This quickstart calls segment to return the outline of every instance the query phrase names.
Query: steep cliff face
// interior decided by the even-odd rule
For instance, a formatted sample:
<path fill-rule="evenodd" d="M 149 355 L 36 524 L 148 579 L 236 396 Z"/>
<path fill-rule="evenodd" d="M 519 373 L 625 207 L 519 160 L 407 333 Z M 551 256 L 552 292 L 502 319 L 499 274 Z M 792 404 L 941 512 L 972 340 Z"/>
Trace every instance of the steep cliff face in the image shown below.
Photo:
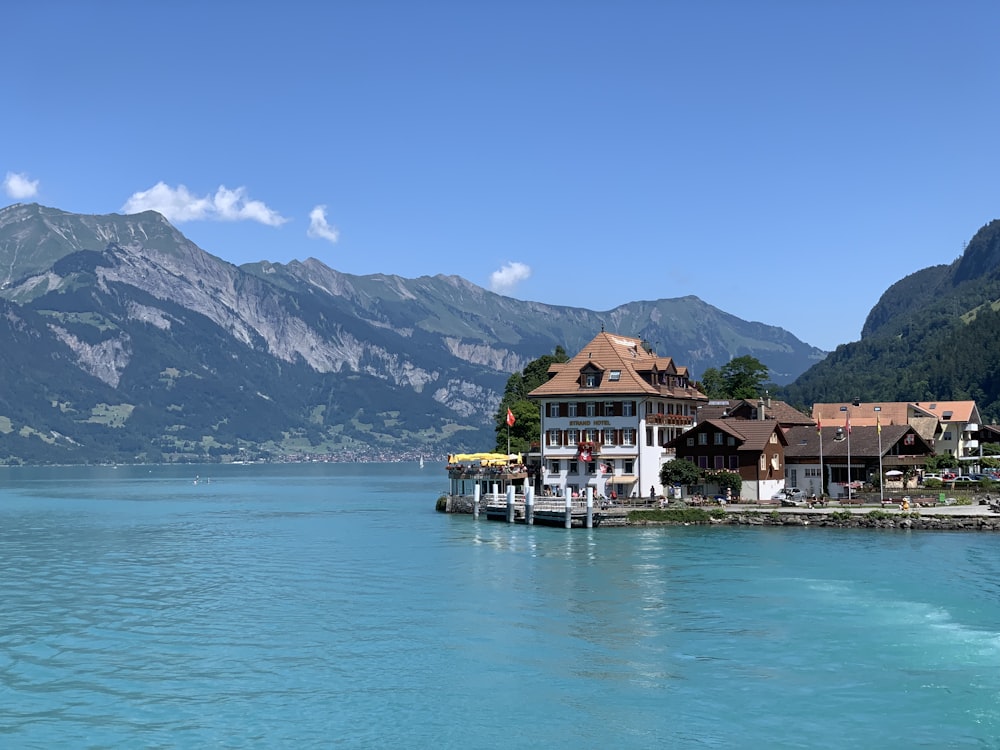
<path fill-rule="evenodd" d="M 0 440 L 0 458 L 26 448 L 10 435 L 60 433 L 59 447 L 100 445 L 133 454 L 196 455 L 254 445 L 441 450 L 478 449 L 492 442 L 492 418 L 509 375 L 559 345 L 573 352 L 604 326 L 642 336 L 695 372 L 745 353 L 771 355 L 779 377 L 793 377 L 823 354 L 777 328 L 744 323 L 693 298 L 627 305 L 605 313 L 519 301 L 493 294 L 457 276 L 406 278 L 385 274 L 360 277 L 343 274 L 314 259 L 283 264 L 264 262 L 237 267 L 199 249 L 158 214 L 82 216 L 36 205 L 19 205 L 0 210 L 0 298 L 9 314 L 10 335 L 32 351 L 0 362 L 0 375 L 11 379 L 15 362 L 29 372 L 49 359 L 61 362 L 60 386 L 34 387 L 30 377 L 21 379 L 16 403 L 0 401 L 0 422 L 14 425 Z M 50 404 L 63 404 L 55 416 Z"/>

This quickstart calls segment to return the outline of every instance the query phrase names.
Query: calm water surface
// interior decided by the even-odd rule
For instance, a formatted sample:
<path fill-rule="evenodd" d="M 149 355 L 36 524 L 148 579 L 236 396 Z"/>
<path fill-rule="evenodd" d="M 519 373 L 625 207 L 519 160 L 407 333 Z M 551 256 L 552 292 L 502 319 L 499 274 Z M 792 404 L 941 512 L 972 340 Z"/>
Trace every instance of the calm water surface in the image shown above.
<path fill-rule="evenodd" d="M 7 748 L 343 747 L 348 748 L 771 748 L 1000 747 L 1000 536 L 973 533 L 703 528 L 572 530 L 514 526 L 434 513 L 434 501 L 446 484 L 442 467 L 406 465 L 0 469 L 0 746 Z"/>

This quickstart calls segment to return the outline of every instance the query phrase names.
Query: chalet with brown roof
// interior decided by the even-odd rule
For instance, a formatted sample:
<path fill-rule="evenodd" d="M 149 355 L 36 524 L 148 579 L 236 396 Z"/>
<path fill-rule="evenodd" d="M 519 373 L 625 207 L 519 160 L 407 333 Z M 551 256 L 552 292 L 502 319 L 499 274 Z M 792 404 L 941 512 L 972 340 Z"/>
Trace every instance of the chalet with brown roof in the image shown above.
<path fill-rule="evenodd" d="M 786 432 L 785 466 L 786 486 L 800 488 L 809 495 L 824 495 L 836 498 L 847 496 L 848 481 L 857 487 L 865 483 L 877 484 L 881 476 L 883 483 L 887 472 L 901 472 L 905 475 L 915 474 L 923 467 L 928 456 L 934 455 L 934 447 L 910 425 L 902 424 L 859 426 L 852 424 L 849 432 L 844 426 L 794 427 Z"/>
<path fill-rule="evenodd" d="M 890 425 L 909 425 L 932 446 L 937 455 L 954 456 L 962 461 L 974 462 L 982 455 L 980 433 L 982 422 L 976 401 L 877 402 L 867 403 L 857 401 L 840 403 L 818 403 L 813 405 L 812 417 L 824 426 L 874 427 L 879 423 L 883 428 Z"/>
<path fill-rule="evenodd" d="M 582 493 L 590 486 L 598 495 L 646 495 L 650 489 L 660 493 L 659 469 L 667 454 L 665 444 L 692 426 L 698 406 L 707 403 L 707 398 L 690 383 L 688 369 L 675 363 L 672 358 L 657 356 L 643 340 L 602 331 L 569 361 L 549 368 L 549 380 L 527 395 L 539 403 L 541 414 L 542 481 L 544 488 L 557 493 Z"/>
<path fill-rule="evenodd" d="M 727 417 L 700 421 L 694 428 L 670 441 L 667 448 L 673 448 L 677 459 L 689 460 L 701 469 L 722 470 L 738 473 L 743 481 L 741 496 L 742 501 L 755 502 L 768 498 L 784 486 L 784 454 L 786 443 L 784 431 L 779 423 L 772 419 L 744 419 Z"/>
<path fill-rule="evenodd" d="M 724 418 L 756 420 L 760 419 L 777 421 L 784 428 L 815 425 L 815 420 L 783 401 L 766 397 L 759 399 L 714 399 L 698 410 L 699 421 Z"/>

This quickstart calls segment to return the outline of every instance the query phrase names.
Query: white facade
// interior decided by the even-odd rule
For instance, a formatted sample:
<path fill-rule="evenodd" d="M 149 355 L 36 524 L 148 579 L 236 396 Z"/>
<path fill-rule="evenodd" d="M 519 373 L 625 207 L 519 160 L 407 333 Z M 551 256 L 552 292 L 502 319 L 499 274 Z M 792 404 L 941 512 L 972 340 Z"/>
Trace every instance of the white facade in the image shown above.
<path fill-rule="evenodd" d="M 649 497 L 651 487 L 657 495 L 662 494 L 659 472 L 664 461 L 672 457 L 663 446 L 668 441 L 690 427 L 694 421 L 694 403 L 657 398 L 641 400 L 619 396 L 598 400 L 580 401 L 578 397 L 545 399 L 540 402 L 542 417 L 542 484 L 552 494 L 583 494 L 591 486 L 596 496 Z"/>

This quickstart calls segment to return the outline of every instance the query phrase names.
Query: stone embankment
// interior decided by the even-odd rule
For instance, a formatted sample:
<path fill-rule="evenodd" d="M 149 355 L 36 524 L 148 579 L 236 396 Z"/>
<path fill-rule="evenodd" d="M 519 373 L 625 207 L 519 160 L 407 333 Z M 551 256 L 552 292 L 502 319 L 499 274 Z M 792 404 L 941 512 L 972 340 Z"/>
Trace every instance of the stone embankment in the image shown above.
<path fill-rule="evenodd" d="M 600 527 L 675 526 L 690 525 L 773 526 L 960 531 L 1000 531 L 1000 512 L 987 505 L 958 505 L 918 508 L 908 511 L 893 508 L 855 506 L 812 508 L 772 508 L 756 506 L 696 507 L 673 503 L 666 509 L 617 508 L 601 511 Z M 471 514 L 473 510 L 471 498 L 441 496 L 436 509 L 448 513 Z"/>
<path fill-rule="evenodd" d="M 761 511 L 728 513 L 720 519 L 713 519 L 710 523 L 756 526 L 807 526 L 857 528 L 971 531 L 1000 531 L 1000 515 L 948 515 L 908 513 L 888 513 L 877 509 L 867 512 L 827 512 L 815 515 L 806 515 Z"/>
<path fill-rule="evenodd" d="M 910 512 L 875 508 L 773 509 L 751 509 L 729 508 L 724 511 L 713 509 L 701 523 L 713 525 L 830 527 L 839 528 L 898 529 L 955 531 L 1000 531 L 1000 514 L 984 506 L 955 506 L 946 508 L 924 509 Z M 642 519 L 642 513 L 632 513 L 628 520 L 628 526 L 678 525 L 677 521 L 656 518 Z"/>

